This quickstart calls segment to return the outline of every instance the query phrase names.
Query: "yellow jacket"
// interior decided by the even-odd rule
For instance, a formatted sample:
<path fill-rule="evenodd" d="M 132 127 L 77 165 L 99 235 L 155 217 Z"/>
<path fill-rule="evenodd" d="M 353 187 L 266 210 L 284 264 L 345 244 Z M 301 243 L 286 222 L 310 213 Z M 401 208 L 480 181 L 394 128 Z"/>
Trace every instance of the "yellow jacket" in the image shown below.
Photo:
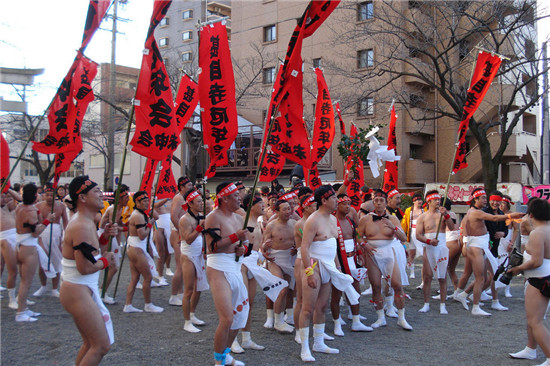
<path fill-rule="evenodd" d="M 411 219 L 410 221 L 412 209 L 415 206 L 409 206 L 405 211 L 402 221 L 401 220 L 401 225 L 407 236 L 407 241 L 410 242 L 411 226 Z M 421 209 L 425 212 L 426 212 L 426 208 Z"/>

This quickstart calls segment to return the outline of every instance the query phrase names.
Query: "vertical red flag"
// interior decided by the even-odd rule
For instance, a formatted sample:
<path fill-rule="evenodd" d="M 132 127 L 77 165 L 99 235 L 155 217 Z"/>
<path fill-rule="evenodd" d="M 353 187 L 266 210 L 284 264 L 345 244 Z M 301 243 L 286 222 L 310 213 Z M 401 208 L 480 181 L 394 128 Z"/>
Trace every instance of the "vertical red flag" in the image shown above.
<path fill-rule="evenodd" d="M 319 174 L 317 166 L 313 167 L 315 168 L 309 169 L 307 170 L 306 183 L 307 187 L 308 186 L 314 191 L 322 185 L 322 181 L 319 175 Z"/>
<path fill-rule="evenodd" d="M 398 189 L 398 165 L 397 161 L 386 161 L 383 183 L 383 190 L 387 192 L 393 189 Z M 392 104 L 390 122 L 389 128 L 388 145 L 388 150 L 392 150 L 396 151 L 396 130 L 395 132 L 397 116 L 395 112 L 395 105 Z"/>
<path fill-rule="evenodd" d="M 198 85 L 188 75 L 184 74 L 181 79 L 176 98 L 176 108 L 177 132 L 179 135 L 191 117 L 199 101 L 198 92 Z"/>
<path fill-rule="evenodd" d="M 133 151 L 143 156 L 160 161 L 176 149 L 180 141 L 177 132 L 177 124 L 172 92 L 167 72 L 157 44 L 153 34 L 156 27 L 164 17 L 172 1 L 156 0 L 154 6 L 144 50 L 135 101 L 136 128 L 131 143 Z"/>
<path fill-rule="evenodd" d="M 270 118 L 274 112 L 272 109 L 275 106 L 274 99 L 276 95 L 276 91 L 280 89 L 282 80 L 283 64 L 280 64 L 279 67 L 272 92 L 271 100 L 266 114 L 267 118 L 264 124 L 264 134 L 260 152 L 267 148 L 265 159 L 260 170 L 259 182 L 271 182 L 279 176 L 283 169 L 286 159 L 272 150 L 271 146 L 267 141 L 269 124 L 273 124 L 271 134 L 277 137 L 270 137 L 270 142 L 275 143 L 279 143 L 280 139 L 279 135 L 281 131 L 277 121 L 271 121 Z"/>
<path fill-rule="evenodd" d="M 458 131 L 459 137 L 457 150 L 452 168 L 452 174 L 456 174 L 459 170 L 467 167 L 466 156 L 467 152 L 466 139 L 466 135 L 470 119 L 480 105 L 500 67 L 501 61 L 500 57 L 486 52 L 480 51 L 472 78 L 470 86 L 468 90 L 461 122 Z"/>
<path fill-rule="evenodd" d="M 141 182 L 139 190 L 147 192 L 147 193 L 150 198 L 153 183 L 158 163 L 158 161 L 148 158 L 146 164 L 143 176 Z"/>
<path fill-rule="evenodd" d="M 0 160 L 0 175 L 1 177 L 0 184 L 4 183 L 8 176 L 10 171 L 9 148 L 9 146 L 2 133 L 0 129 L 0 137 L 1 141 L 0 152 L 1 159 Z M 5 193 L 10 187 L 10 181 L 6 184 L 2 193 Z"/>
<path fill-rule="evenodd" d="M 90 0 L 81 46 L 78 51 L 75 59 L 68 72 L 57 91 L 48 113 L 49 129 L 48 135 L 40 142 L 33 142 L 32 148 L 36 151 L 46 154 L 59 153 L 65 152 L 72 148 L 68 143 L 72 137 L 71 133 L 74 122 L 70 117 L 75 115 L 75 103 L 70 94 L 72 89 L 71 85 L 73 82 L 75 72 L 81 61 L 85 49 L 104 17 L 109 5 L 109 0 Z M 90 84 L 94 77 L 88 77 Z"/>
<path fill-rule="evenodd" d="M 337 112 L 338 117 L 340 126 L 341 135 L 345 135 L 346 134 L 345 125 L 341 115 L 341 111 L 339 103 L 337 102 L 335 106 L 335 108 Z"/>
<path fill-rule="evenodd" d="M 158 185 L 156 195 L 158 199 L 170 198 L 171 200 L 177 193 L 177 185 L 171 168 L 172 160 L 172 155 L 168 155 L 163 161 L 161 171 L 159 174 L 161 174 Z"/>
<path fill-rule="evenodd" d="M 238 132 L 238 125 L 235 92 L 235 83 L 225 22 L 219 22 L 200 28 L 199 64 L 201 71 L 199 78 L 199 97 L 201 108 L 201 118 L 203 125 L 203 137 L 210 159 L 210 164 L 204 176 L 211 179 L 215 174 L 215 167 L 226 165 L 228 161 L 227 156 L 227 151 L 235 140 Z"/>
<path fill-rule="evenodd" d="M 361 188 L 364 184 L 364 170 L 363 161 L 359 157 L 355 156 L 350 156 L 346 163 L 346 171 L 354 170 L 355 177 L 349 185 L 346 192 L 348 196 L 351 200 L 351 205 L 357 210 L 359 210 L 361 203 Z M 352 123 L 350 130 L 350 136 L 352 137 L 357 135 L 357 130 L 356 126 Z"/>

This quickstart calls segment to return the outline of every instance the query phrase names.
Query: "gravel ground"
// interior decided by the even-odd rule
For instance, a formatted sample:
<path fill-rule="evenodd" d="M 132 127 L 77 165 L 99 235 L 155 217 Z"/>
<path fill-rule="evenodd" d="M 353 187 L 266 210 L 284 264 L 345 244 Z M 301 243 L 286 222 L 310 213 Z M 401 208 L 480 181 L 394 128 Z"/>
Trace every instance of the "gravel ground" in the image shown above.
<path fill-rule="evenodd" d="M 395 319 L 388 319 L 388 325 L 371 333 L 352 333 L 348 325 L 344 326 L 345 337 L 339 337 L 328 345 L 341 349 L 339 355 L 314 354 L 318 365 L 364 365 L 535 365 L 545 360 L 539 347 L 537 361 L 512 360 L 507 353 L 517 351 L 525 347 L 526 337 L 522 279 L 516 277 L 512 283 L 513 298 L 502 298 L 500 302 L 511 309 L 506 312 L 490 311 L 494 314 L 488 318 L 474 317 L 457 302 L 448 302 L 449 315 L 440 315 L 437 300 L 431 300 L 432 311 L 425 314 L 417 313 L 423 302 L 421 291 L 414 288 L 420 283 L 419 265 L 417 265 L 417 277 L 405 290 L 413 299 L 406 301 L 406 317 L 415 330 L 407 332 L 398 327 Z M 124 314 L 122 310 L 129 272 L 126 260 L 117 296 L 118 304 L 108 306 L 114 322 L 115 342 L 103 361 L 103 365 L 202 365 L 213 364 L 213 336 L 217 323 L 217 319 L 210 292 L 204 292 L 196 316 L 208 322 L 197 335 L 182 331 L 183 317 L 180 307 L 168 305 L 169 287 L 152 289 L 153 303 L 166 308 L 162 314 Z M 31 297 L 37 303 L 30 309 L 43 313 L 35 323 L 14 323 L 15 311 L 8 308 L 7 292 L 2 292 L 1 309 L 1 365 L 73 365 L 81 339 L 69 314 L 64 311 L 57 298 L 47 296 L 36 299 Z M 249 365 L 301 365 L 300 348 L 293 340 L 294 335 L 282 335 L 262 327 L 265 320 L 264 295 L 258 290 L 253 311 L 252 339 L 259 344 L 267 346 L 265 351 L 249 351 L 236 357 Z M 366 325 L 371 323 L 377 318 L 368 296 L 361 298 L 361 314 L 367 317 Z M 139 289 L 134 296 L 134 307 L 143 308 L 143 298 Z M 332 334 L 332 320 L 329 312 L 327 318 L 327 333 Z M 40 287 L 37 275 L 31 289 L 31 294 Z M 342 308 L 342 314 L 347 315 L 347 306 Z M 6 272 L 1 283 L 5 284 Z M 431 283 L 435 294 L 436 285 Z M 487 303 L 486 310 L 491 306 Z"/>

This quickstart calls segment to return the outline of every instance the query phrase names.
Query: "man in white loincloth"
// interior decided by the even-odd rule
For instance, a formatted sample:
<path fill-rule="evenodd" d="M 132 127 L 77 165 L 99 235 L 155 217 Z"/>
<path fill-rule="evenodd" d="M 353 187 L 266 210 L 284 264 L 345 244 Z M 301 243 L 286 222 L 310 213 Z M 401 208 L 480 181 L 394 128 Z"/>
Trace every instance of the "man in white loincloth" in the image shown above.
<path fill-rule="evenodd" d="M 399 266 L 396 262 L 396 255 L 393 246 L 395 239 L 402 241 L 406 240 L 405 234 L 401 227 L 398 219 L 392 215 L 388 216 L 386 210 L 387 194 L 380 190 L 375 190 L 373 194 L 373 202 L 375 210 L 362 218 L 361 219 L 358 226 L 358 234 L 363 240 L 362 245 L 367 254 L 366 259 L 366 264 L 368 271 L 368 277 L 373 290 L 373 298 L 378 318 L 376 322 L 370 326 L 376 328 L 386 325 L 386 321 L 383 306 L 381 282 L 383 278 L 394 289 L 395 303 L 398 310 L 398 319 L 397 324 L 406 330 L 412 330 L 412 328 L 405 319 L 404 296 L 401 280 L 401 275 Z"/>
<path fill-rule="evenodd" d="M 424 306 L 418 311 L 423 313 L 428 312 L 430 307 L 429 302 L 432 278 L 436 275 L 439 282 L 440 290 L 440 314 L 448 314 L 445 303 L 447 292 L 447 284 L 446 279 L 449 251 L 446 245 L 446 228 L 454 226 L 451 216 L 444 207 L 440 206 L 441 198 L 437 190 L 431 190 L 426 193 L 425 201 L 428 205 L 428 210 L 417 218 L 416 225 L 416 239 L 424 243 L 423 256 L 423 284 Z M 436 234 L 440 221 L 441 223 L 438 234 Z M 440 219 L 443 215 L 443 220 Z"/>
<path fill-rule="evenodd" d="M 238 189 L 233 183 L 225 182 L 217 185 L 216 192 L 218 208 L 214 210 L 206 217 L 204 233 L 206 234 L 207 258 L 207 276 L 211 289 L 213 299 L 218 315 L 219 322 L 214 335 L 214 357 L 216 365 L 244 365 L 244 363 L 236 360 L 229 354 L 231 345 L 237 334 L 238 330 L 246 326 L 249 312 L 249 302 L 248 293 L 241 272 L 242 257 L 248 249 L 248 231 L 243 228 L 244 219 L 236 212 L 240 207 L 240 201 Z"/>
<path fill-rule="evenodd" d="M 324 342 L 325 319 L 325 313 L 329 300 L 331 284 L 346 294 L 351 305 L 357 305 L 360 295 L 353 287 L 353 278 L 349 275 L 340 272 L 335 265 L 338 231 L 337 219 L 331 213 L 336 210 L 338 203 L 335 190 L 329 185 L 323 185 L 315 190 L 314 196 L 317 204 L 317 211 L 308 218 L 304 226 L 301 248 L 302 266 L 304 273 L 302 288 L 302 306 L 300 318 L 301 360 L 307 362 L 316 361 L 311 354 L 309 346 L 309 325 L 313 316 L 313 335 L 314 339 L 313 350 L 319 352 L 332 354 L 339 353 L 338 349 L 328 347 Z"/>
<path fill-rule="evenodd" d="M 20 194 L 10 188 L 5 192 L 1 194 L 0 236 L 0 244 L 2 257 L 8 272 L 8 275 L 6 283 L 9 299 L 9 308 L 16 310 L 18 306 L 15 292 L 15 288 L 17 273 L 16 233 L 15 209 L 18 201 L 22 200 Z"/>

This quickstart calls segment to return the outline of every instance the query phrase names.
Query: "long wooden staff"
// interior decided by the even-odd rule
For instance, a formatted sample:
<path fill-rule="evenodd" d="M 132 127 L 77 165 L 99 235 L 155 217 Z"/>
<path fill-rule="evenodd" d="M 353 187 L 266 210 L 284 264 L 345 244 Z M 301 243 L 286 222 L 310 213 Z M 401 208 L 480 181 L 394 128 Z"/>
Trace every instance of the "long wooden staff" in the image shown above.
<path fill-rule="evenodd" d="M 126 133 L 122 159 L 121 166 L 119 173 L 119 179 L 115 195 L 115 198 L 113 206 L 112 223 L 116 223 L 117 219 L 117 213 L 123 177 L 124 170 L 128 147 L 131 128 L 135 110 L 135 105 L 133 102 L 130 110 L 128 124 Z M 101 297 L 104 298 L 106 290 L 106 285 L 108 274 L 108 267 L 105 269 L 103 281 L 102 292 Z M 113 238 L 112 235 L 109 239 L 108 247 L 108 251 L 111 251 L 112 247 L 112 242 Z M 122 258 L 123 260 L 126 253 L 126 245 L 124 251 Z M 122 261 L 121 263 L 118 276 L 120 277 L 120 273 L 122 268 Z M 138 84 L 139 82 L 139 75 L 138 77 Z M 115 296 L 116 294 L 116 287 L 115 289 Z M 118 278 L 117 280 L 117 286 L 118 284 Z"/>

